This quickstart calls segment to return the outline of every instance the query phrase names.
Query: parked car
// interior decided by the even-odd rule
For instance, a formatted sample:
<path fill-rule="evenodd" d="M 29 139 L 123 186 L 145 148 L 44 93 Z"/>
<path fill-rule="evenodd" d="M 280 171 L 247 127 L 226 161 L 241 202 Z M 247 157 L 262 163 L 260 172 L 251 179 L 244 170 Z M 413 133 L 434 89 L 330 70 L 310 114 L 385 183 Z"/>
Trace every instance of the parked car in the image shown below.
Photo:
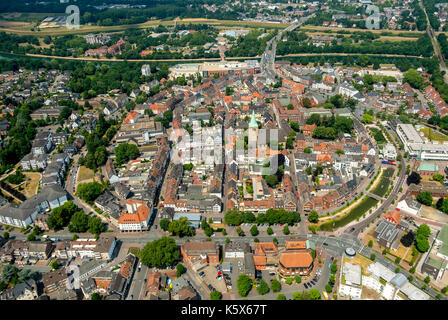
<path fill-rule="evenodd" d="M 313 280 L 310 281 L 312 285 L 315 285 L 317 283 Z"/>
<path fill-rule="evenodd" d="M 308 283 L 305 283 L 304 286 L 307 290 L 309 287 Z"/>
<path fill-rule="evenodd" d="M 216 290 L 212 285 L 208 285 L 209 290 L 212 291 L 216 291 Z"/>
<path fill-rule="evenodd" d="M 205 277 L 205 273 L 204 272 L 200 272 L 199 275 L 202 279 L 203 278 Z"/>

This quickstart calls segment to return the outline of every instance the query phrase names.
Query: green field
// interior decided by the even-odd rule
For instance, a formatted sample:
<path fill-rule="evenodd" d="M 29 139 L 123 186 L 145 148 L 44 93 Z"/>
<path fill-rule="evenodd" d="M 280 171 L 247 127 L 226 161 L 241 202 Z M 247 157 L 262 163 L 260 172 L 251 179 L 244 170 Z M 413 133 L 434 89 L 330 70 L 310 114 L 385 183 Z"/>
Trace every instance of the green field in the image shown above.
<path fill-rule="evenodd" d="M 378 144 L 383 144 L 387 142 L 385 137 L 384 136 L 382 131 L 375 128 L 369 128 L 370 132 L 371 130 L 372 135 Z"/>
<path fill-rule="evenodd" d="M 386 193 L 388 191 L 391 180 L 390 178 L 391 178 L 394 172 L 394 168 L 389 168 L 383 172 L 381 179 L 378 185 L 373 189 L 371 193 L 377 195 L 381 197 L 383 197 Z"/>
<path fill-rule="evenodd" d="M 344 226 L 356 219 L 360 218 L 364 214 L 371 208 L 377 204 L 379 201 L 370 197 L 366 197 L 354 208 L 346 215 L 342 218 L 327 222 L 319 226 L 319 230 L 324 231 L 330 231 Z"/>
<path fill-rule="evenodd" d="M 428 138 L 431 141 L 437 141 L 441 142 L 448 141 L 448 136 L 445 135 L 438 131 L 432 129 L 428 127 L 424 127 L 420 129 L 419 132 L 423 132 L 424 136 L 424 137 Z"/>

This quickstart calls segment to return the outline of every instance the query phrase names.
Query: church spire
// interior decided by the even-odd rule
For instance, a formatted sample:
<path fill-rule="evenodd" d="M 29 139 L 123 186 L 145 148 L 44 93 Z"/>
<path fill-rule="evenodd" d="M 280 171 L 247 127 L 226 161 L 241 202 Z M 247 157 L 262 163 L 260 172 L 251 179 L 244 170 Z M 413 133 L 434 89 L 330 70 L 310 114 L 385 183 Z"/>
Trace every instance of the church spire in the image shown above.
<path fill-rule="evenodd" d="M 249 125 L 249 128 L 258 128 L 258 124 L 255 118 L 255 115 L 254 110 L 253 110 L 251 118 Z"/>

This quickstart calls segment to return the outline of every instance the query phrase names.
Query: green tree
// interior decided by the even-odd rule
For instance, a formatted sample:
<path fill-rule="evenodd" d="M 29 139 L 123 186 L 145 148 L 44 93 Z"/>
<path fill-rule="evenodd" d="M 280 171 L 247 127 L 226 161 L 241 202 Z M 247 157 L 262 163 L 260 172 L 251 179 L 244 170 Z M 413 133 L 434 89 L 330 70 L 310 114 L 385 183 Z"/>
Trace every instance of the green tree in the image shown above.
<path fill-rule="evenodd" d="M 272 174 L 274 175 L 269 175 L 265 176 L 265 180 L 266 182 L 271 188 L 276 186 L 278 183 L 278 178 L 276 174 Z"/>
<path fill-rule="evenodd" d="M 418 89 L 422 89 L 424 84 L 425 80 L 421 74 L 414 69 L 410 69 L 404 74 L 403 83 L 408 82 L 413 88 Z"/>
<path fill-rule="evenodd" d="M 285 235 L 289 235 L 290 233 L 289 227 L 286 225 L 285 227 L 284 225 L 283 232 Z"/>
<path fill-rule="evenodd" d="M 175 262 L 179 260 L 179 251 L 177 247 L 176 243 L 174 239 L 169 237 L 163 236 L 161 238 L 148 243 L 147 243 L 141 251 L 139 257 L 142 263 L 143 264 L 149 267 L 155 267 L 160 268 L 164 267 L 173 266 Z"/>
<path fill-rule="evenodd" d="M 425 205 L 430 206 L 432 205 L 433 199 L 431 193 L 427 192 L 422 192 L 418 194 L 416 198 L 417 201 Z"/>
<path fill-rule="evenodd" d="M 250 230 L 251 235 L 253 236 L 257 236 L 259 233 L 258 229 L 256 225 L 253 225 Z"/>
<path fill-rule="evenodd" d="M 140 154 L 138 147 L 134 144 L 125 143 L 121 143 L 114 149 L 115 157 L 116 155 L 115 162 L 118 165 L 120 165 L 129 161 L 129 160 L 136 159 Z"/>
<path fill-rule="evenodd" d="M 263 295 L 269 292 L 270 289 L 269 288 L 268 284 L 262 279 L 261 279 L 257 287 L 257 292 L 261 295 Z"/>
<path fill-rule="evenodd" d="M 91 217 L 93 218 L 89 218 L 88 227 L 88 231 L 93 234 L 97 234 L 98 235 L 105 231 L 106 228 L 101 218 L 97 217 Z"/>
<path fill-rule="evenodd" d="M 273 229 L 270 227 L 267 228 L 267 233 L 268 235 L 272 235 L 273 233 Z"/>
<path fill-rule="evenodd" d="M 56 259 L 55 259 L 51 262 L 50 267 L 51 265 L 52 269 L 56 270 L 60 268 L 60 266 Z"/>
<path fill-rule="evenodd" d="M 87 202 L 92 203 L 103 191 L 103 187 L 100 183 L 96 182 L 92 182 L 88 183 L 82 183 L 78 185 L 77 190 L 77 194 L 79 197 Z"/>
<path fill-rule="evenodd" d="M 328 283 L 325 287 L 327 293 L 331 293 L 333 289 L 333 287 L 329 284 Z"/>
<path fill-rule="evenodd" d="M 174 235 L 181 237 L 186 236 L 192 236 L 196 233 L 195 232 L 194 228 L 190 226 L 190 223 L 186 217 L 182 217 L 178 220 L 173 221 L 169 224 L 168 231 L 170 232 Z"/>
<path fill-rule="evenodd" d="M 100 294 L 96 292 L 91 295 L 91 300 L 102 300 L 102 298 Z"/>
<path fill-rule="evenodd" d="M 213 300 L 221 300 L 222 296 L 221 292 L 214 290 L 216 291 L 212 291 L 210 294 L 210 299 Z"/>
<path fill-rule="evenodd" d="M 430 247 L 430 245 L 427 238 L 422 234 L 418 234 L 415 240 L 418 251 L 423 253 L 428 251 Z"/>
<path fill-rule="evenodd" d="M 317 223 L 319 219 L 319 215 L 317 211 L 313 210 L 308 214 L 308 221 L 313 223 Z"/>
<path fill-rule="evenodd" d="M 369 248 L 373 247 L 373 241 L 371 240 L 369 240 L 368 245 L 368 247 L 371 247 Z"/>
<path fill-rule="evenodd" d="M 308 293 L 309 296 L 311 300 L 319 300 L 321 299 L 321 295 L 319 291 L 320 290 L 315 289 L 311 289 Z"/>
<path fill-rule="evenodd" d="M 165 231 L 168 231 L 169 223 L 170 225 L 170 220 L 165 218 L 163 219 L 161 219 L 159 223 L 160 224 L 160 228 Z"/>
<path fill-rule="evenodd" d="M 48 218 L 47 223 L 49 228 L 53 230 L 57 230 L 62 228 L 68 225 L 72 216 L 76 212 L 80 209 L 71 201 L 67 201 L 63 205 L 52 210 Z"/>
<path fill-rule="evenodd" d="M 228 225 L 239 225 L 243 222 L 242 215 L 237 212 L 239 211 L 232 210 L 234 211 L 229 211 L 225 214 L 224 219 L 225 223 Z"/>
<path fill-rule="evenodd" d="M 69 232 L 76 233 L 82 233 L 87 231 L 88 227 L 89 217 L 82 211 L 76 211 L 71 218 L 70 223 L 68 227 Z"/>
<path fill-rule="evenodd" d="M 246 297 L 252 287 L 252 281 L 247 275 L 243 274 L 241 274 L 238 279 L 237 282 L 237 287 L 239 295 L 243 297 Z"/>
<path fill-rule="evenodd" d="M 372 116 L 366 113 L 364 113 L 362 117 L 362 118 L 361 122 L 365 124 L 369 124 L 373 123 L 374 119 Z"/>
<path fill-rule="evenodd" d="M 283 294 L 279 294 L 276 299 L 277 300 L 286 300 L 286 296 Z"/>
<path fill-rule="evenodd" d="M 294 281 L 299 284 L 300 282 L 301 284 L 301 279 L 302 281 L 301 277 L 296 275 L 294 278 Z"/>
<path fill-rule="evenodd" d="M 418 227 L 416 232 L 417 236 L 420 235 L 424 236 L 426 238 L 430 237 L 431 231 L 428 225 L 427 224 L 423 224 Z"/>
<path fill-rule="evenodd" d="M 281 284 L 278 280 L 274 279 L 272 279 L 271 282 L 271 288 L 273 292 L 279 292 L 281 289 Z"/>
<path fill-rule="evenodd" d="M 182 265 L 184 264 L 180 264 L 180 263 L 176 265 L 176 269 L 177 277 L 180 277 L 186 270 L 184 266 Z"/>

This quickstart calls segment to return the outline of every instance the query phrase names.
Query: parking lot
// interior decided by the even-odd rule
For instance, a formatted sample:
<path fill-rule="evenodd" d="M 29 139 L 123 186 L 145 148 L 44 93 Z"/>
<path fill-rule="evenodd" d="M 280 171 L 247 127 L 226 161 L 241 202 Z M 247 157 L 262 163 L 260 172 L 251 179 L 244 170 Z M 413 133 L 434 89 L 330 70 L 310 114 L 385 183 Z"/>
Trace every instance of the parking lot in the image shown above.
<path fill-rule="evenodd" d="M 227 291 L 226 289 L 226 285 L 223 279 L 223 277 L 221 274 L 221 278 L 217 279 L 218 273 L 216 266 L 217 265 L 208 265 L 208 266 L 202 269 L 198 272 L 198 274 L 201 279 L 205 283 L 207 287 L 210 285 L 215 289 L 220 292 L 222 293 Z"/>

